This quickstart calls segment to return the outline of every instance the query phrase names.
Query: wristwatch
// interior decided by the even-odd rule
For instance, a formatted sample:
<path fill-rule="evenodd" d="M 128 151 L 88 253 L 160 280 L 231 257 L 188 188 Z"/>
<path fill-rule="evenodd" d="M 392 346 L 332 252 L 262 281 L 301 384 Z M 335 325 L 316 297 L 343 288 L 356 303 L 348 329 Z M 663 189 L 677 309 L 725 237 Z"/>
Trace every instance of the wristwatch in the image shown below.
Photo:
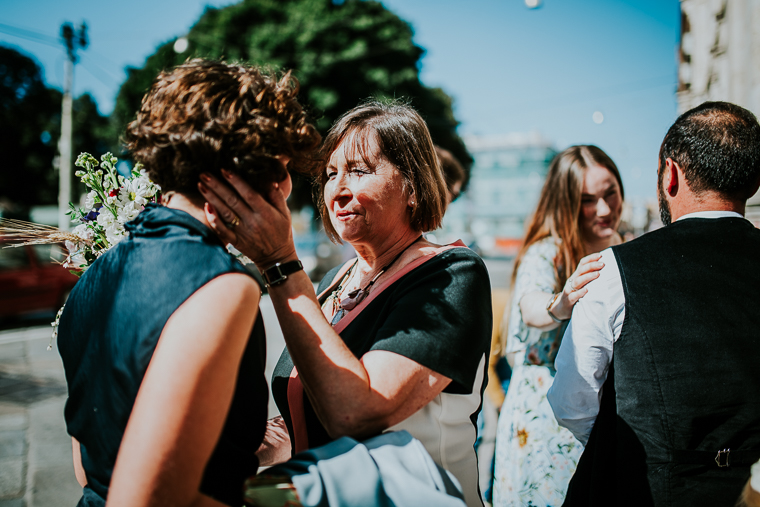
<path fill-rule="evenodd" d="M 551 319 L 558 323 L 564 322 L 566 320 L 559 319 L 552 313 L 551 308 L 562 293 L 555 293 L 550 298 L 546 306 L 546 310 Z"/>
<path fill-rule="evenodd" d="M 299 271 L 303 270 L 303 266 L 300 260 L 296 260 L 283 263 L 277 263 L 263 271 L 262 275 L 266 282 L 266 287 L 275 286 L 280 284 L 287 280 L 288 276 Z"/>

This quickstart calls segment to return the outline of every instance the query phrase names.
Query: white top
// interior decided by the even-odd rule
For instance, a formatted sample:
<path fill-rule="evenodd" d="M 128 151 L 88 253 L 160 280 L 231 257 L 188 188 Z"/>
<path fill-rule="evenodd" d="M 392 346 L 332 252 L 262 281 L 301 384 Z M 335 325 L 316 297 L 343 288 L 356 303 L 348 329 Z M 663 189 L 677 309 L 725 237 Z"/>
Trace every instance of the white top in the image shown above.
<path fill-rule="evenodd" d="M 554 382 L 547 395 L 548 400 L 560 425 L 570 430 L 579 441 L 586 445 L 599 411 L 602 389 L 612 360 L 614 344 L 619 339 L 625 315 L 625 299 L 619 270 L 613 251 L 608 248 L 602 252 L 601 260 L 605 265 L 599 277 L 587 285 L 588 292 L 574 307 L 571 319 L 563 337 L 555 362 L 556 374 Z M 678 220 L 693 218 L 705 218 L 744 217 L 738 213 L 725 211 L 701 211 L 682 216 Z"/>
<path fill-rule="evenodd" d="M 478 366 L 477 375 L 470 394 L 451 394 L 443 392 L 407 419 L 391 427 L 386 431 L 406 430 L 414 437 L 419 440 L 430 454 L 434 461 L 453 474 L 461 486 L 467 507 L 483 507 L 478 488 L 478 468 L 477 457 L 473 445 L 477 436 L 477 429 L 470 418 L 470 414 L 474 414 L 482 404 L 481 391 L 485 376 L 485 367 L 486 357 L 483 355 Z"/>

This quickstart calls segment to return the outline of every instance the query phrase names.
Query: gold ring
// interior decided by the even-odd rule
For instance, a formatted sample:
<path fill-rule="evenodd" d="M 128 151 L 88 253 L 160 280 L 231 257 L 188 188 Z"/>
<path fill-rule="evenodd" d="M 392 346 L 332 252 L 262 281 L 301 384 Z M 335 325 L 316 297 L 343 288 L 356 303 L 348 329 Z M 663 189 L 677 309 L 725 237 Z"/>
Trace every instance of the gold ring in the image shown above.
<path fill-rule="evenodd" d="M 224 224 L 226 225 L 228 229 L 233 230 L 240 224 L 240 218 L 235 215 L 233 215 L 233 219 L 231 222 Z"/>

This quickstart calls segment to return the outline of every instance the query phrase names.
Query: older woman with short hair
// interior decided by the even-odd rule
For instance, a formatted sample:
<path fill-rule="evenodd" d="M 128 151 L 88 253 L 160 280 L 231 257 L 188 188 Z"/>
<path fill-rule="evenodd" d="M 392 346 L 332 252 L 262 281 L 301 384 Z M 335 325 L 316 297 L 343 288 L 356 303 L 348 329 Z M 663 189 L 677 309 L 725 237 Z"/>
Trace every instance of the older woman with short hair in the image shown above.
<path fill-rule="evenodd" d="M 405 429 L 422 442 L 435 461 L 458 477 L 468 505 L 482 505 L 477 488 L 477 462 L 473 446 L 476 436 L 475 420 L 481 404 L 490 340 L 492 316 L 489 278 L 481 258 L 460 243 L 440 247 L 425 240 L 421 233 L 439 227 L 447 202 L 446 188 L 430 135 L 422 118 L 408 105 L 371 103 L 357 107 L 339 119 L 326 137 L 317 173 L 318 204 L 327 234 L 336 241 L 345 241 L 355 248 L 358 257 L 332 270 L 321 282 L 317 294 L 297 260 L 285 196 L 276 188 L 265 199 L 234 175 L 224 175 L 237 192 L 209 177 L 201 190 L 209 202 L 209 219 L 221 237 L 251 257 L 263 272 L 287 345 L 273 375 L 272 389 L 292 442 L 284 455 L 324 444 L 343 435 L 362 439 L 388 430 Z M 232 229 L 222 224 L 240 220 L 240 225 Z"/>

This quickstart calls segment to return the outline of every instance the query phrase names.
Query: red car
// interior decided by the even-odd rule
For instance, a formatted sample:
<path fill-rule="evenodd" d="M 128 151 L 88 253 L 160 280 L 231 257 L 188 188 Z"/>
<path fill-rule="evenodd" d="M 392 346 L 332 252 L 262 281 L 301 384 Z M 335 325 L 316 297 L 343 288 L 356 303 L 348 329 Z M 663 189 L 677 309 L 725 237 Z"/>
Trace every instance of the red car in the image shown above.
<path fill-rule="evenodd" d="M 79 278 L 70 273 L 54 261 L 63 259 L 62 249 L 57 245 L 40 245 L 5 248 L 6 244 L 0 240 L 0 318 L 5 318 L 43 312 L 57 312 L 65 301 L 70 291 Z"/>

